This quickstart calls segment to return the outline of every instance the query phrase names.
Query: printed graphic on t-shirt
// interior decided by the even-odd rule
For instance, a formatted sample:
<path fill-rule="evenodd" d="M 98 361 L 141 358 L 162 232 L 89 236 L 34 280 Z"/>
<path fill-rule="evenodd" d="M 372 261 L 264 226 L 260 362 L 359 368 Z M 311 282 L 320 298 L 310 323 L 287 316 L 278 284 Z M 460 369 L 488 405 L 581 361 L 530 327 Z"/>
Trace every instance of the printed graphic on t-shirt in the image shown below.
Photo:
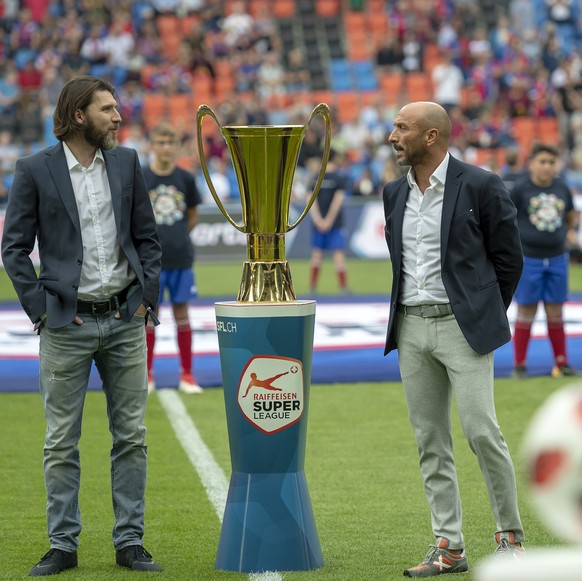
<path fill-rule="evenodd" d="M 563 217 L 565 208 L 565 201 L 561 199 L 554 194 L 543 192 L 538 195 L 530 199 L 530 203 L 528 209 L 530 223 L 539 231 L 553 232 L 562 226 Z"/>
<path fill-rule="evenodd" d="M 173 185 L 159 184 L 157 187 L 149 192 L 150 197 L 154 211 L 157 225 L 172 225 L 183 219 L 186 212 L 186 206 L 185 195 Z"/>

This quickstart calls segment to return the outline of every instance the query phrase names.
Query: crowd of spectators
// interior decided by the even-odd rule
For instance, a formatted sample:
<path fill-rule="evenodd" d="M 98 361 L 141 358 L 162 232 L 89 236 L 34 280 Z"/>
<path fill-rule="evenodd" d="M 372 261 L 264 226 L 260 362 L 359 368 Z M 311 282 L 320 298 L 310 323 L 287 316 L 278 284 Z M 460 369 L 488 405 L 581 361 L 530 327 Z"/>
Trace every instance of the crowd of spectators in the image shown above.
<path fill-rule="evenodd" d="M 309 95 L 310 76 L 301 45 L 285 54 L 276 21 L 266 1 L 250 14 L 250 0 L 7 0 L 0 5 L 0 206 L 8 194 L 15 158 L 55 142 L 52 132 L 52 112 L 62 84 L 77 74 L 92 74 L 109 78 L 117 88 L 125 127 L 122 142 L 137 149 L 142 160 L 147 160 L 147 127 L 143 106 L 146 92 L 195 93 L 198 78 L 214 80 L 221 63 L 228 62 L 234 76 L 232 90 L 215 90 L 214 101 L 222 124 L 305 123 L 315 103 L 308 98 L 277 99 L 285 95 Z M 434 99 L 448 109 L 453 123 L 453 152 L 473 162 L 476 149 L 519 148 L 515 120 L 520 117 L 555 117 L 559 121 L 563 170 L 574 190 L 582 192 L 582 18 L 577 0 L 511 0 L 505 4 L 480 0 L 384 0 L 375 18 L 386 19 L 388 33 L 378 40 L 372 55 L 378 76 L 387 73 L 406 75 L 425 70 L 431 79 Z M 332 142 L 346 174 L 348 194 L 369 198 L 379 195 L 383 183 L 399 173 L 387 138 L 396 111 L 408 99 L 405 90 L 395 102 L 387 103 L 380 90 L 378 97 L 362 107 L 357 120 L 341 123 L 334 117 Z M 223 142 L 210 136 L 206 145 L 210 169 L 221 183 L 221 193 L 227 200 L 236 187 Z M 299 194 L 320 160 L 320 126 L 316 121 L 306 137 L 299 164 L 296 188 Z M 188 30 L 177 41 L 177 49 L 171 59 L 163 49 L 159 23 L 167 13 L 184 18 L 195 15 Z M 185 158 L 193 160 L 191 170 L 200 178 L 193 127 L 182 127 Z M 371 10 L 366 2 L 340 2 L 343 10 Z M 426 63 L 426 47 L 437 47 L 439 61 Z M 498 156 L 487 161 L 493 171 L 506 172 Z M 209 200 L 203 179 L 198 181 Z M 522 162 L 528 152 L 522 151 L 519 156 Z"/>

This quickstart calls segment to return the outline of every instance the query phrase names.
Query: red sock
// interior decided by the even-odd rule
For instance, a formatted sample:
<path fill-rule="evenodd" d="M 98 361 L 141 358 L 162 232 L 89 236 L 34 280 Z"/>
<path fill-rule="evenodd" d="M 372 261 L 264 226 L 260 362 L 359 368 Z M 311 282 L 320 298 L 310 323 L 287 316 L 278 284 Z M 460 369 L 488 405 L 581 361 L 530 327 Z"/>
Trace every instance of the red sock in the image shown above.
<path fill-rule="evenodd" d="M 338 281 L 340 289 L 345 289 L 347 285 L 347 277 L 345 269 L 339 269 L 337 272 Z"/>
<path fill-rule="evenodd" d="M 146 334 L 147 356 L 147 367 L 148 375 L 150 375 L 152 370 L 154 353 L 155 339 L 155 326 L 146 325 Z"/>
<path fill-rule="evenodd" d="M 560 320 L 548 320 L 547 329 L 548 327 L 548 335 L 553 349 L 556 365 L 561 368 L 567 363 L 566 348 L 566 340 L 563 322 L 561 318 Z"/>
<path fill-rule="evenodd" d="M 316 265 L 312 265 L 311 267 L 310 274 L 310 288 L 315 289 L 317 285 L 318 276 L 319 276 L 320 267 Z"/>
<path fill-rule="evenodd" d="M 513 337 L 514 347 L 514 358 L 515 366 L 525 366 L 526 360 L 528 345 L 530 339 L 532 322 L 530 321 L 522 321 L 518 320 L 516 323 Z"/>
<path fill-rule="evenodd" d="M 177 341 L 181 366 L 181 368 L 184 373 L 191 373 L 192 367 L 192 331 L 189 323 L 177 324 Z"/>

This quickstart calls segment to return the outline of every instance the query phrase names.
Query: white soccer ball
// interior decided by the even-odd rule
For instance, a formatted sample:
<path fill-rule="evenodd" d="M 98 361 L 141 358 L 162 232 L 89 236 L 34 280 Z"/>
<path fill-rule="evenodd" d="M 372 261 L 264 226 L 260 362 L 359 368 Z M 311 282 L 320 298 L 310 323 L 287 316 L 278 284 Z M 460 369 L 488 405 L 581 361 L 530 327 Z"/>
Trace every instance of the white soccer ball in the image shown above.
<path fill-rule="evenodd" d="M 542 405 L 533 417 L 523 442 L 523 454 L 526 464 L 528 481 L 532 502 L 544 524 L 560 539 L 582 544 L 582 384 L 576 384 L 559 390 L 550 396 Z"/>

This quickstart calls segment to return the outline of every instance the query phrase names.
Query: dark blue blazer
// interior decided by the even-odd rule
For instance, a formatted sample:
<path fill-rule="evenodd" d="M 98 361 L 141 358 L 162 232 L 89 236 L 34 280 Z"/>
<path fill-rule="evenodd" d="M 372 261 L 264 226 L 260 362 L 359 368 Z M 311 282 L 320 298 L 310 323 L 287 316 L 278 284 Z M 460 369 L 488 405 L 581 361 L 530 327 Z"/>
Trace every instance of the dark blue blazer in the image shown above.
<path fill-rule="evenodd" d="M 446 177 L 441 224 L 441 276 L 456 319 L 470 346 L 478 353 L 488 353 L 511 340 L 511 334 L 507 312 L 523 268 L 523 258 L 516 216 L 516 210 L 502 181 L 497 175 L 458 160 L 451 156 Z M 403 217 L 409 189 L 405 175 L 385 186 L 383 193 L 385 220 L 385 235 L 391 257 L 393 274 L 390 311 L 385 350 L 385 354 L 397 348 L 394 327 L 397 302 L 400 295 Z"/>
<path fill-rule="evenodd" d="M 14 180 L 8 199 L 2 243 L 2 256 L 5 269 L 11 279 L 23 308 L 33 323 L 38 323 L 42 315 L 46 313 L 46 325 L 54 329 L 72 322 L 76 314 L 77 295 L 83 259 L 83 246 L 78 212 L 63 146 L 59 144 L 17 161 Z M 158 299 L 161 252 L 153 210 L 137 154 L 133 149 L 118 147 L 112 150 L 103 151 L 110 188 L 119 243 L 138 279 L 141 288 L 129 297 L 121 313 L 123 320 L 129 320 L 142 302 L 155 306 Z M 41 265 L 39 275 L 29 257 L 37 239 Z"/>

